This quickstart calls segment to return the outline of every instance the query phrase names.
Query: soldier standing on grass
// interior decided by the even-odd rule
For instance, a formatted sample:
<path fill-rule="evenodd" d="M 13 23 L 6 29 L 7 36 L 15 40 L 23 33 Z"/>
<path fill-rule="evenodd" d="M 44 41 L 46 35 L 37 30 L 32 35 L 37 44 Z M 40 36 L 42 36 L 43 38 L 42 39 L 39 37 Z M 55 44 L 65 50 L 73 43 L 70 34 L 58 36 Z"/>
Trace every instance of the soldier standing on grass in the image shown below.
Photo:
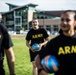
<path fill-rule="evenodd" d="M 7 29 L 4 25 L 0 23 L 0 71 L 0 75 L 5 75 L 4 64 L 3 66 L 4 61 L 3 63 L 4 59 L 4 54 L 6 54 L 7 61 L 9 69 L 10 75 L 15 75 L 14 66 L 15 59 L 13 49 L 12 48 L 13 44 L 9 34 L 8 33 Z M 1 23 L 2 18 L 2 14 L 0 12 L 0 21 Z"/>
<path fill-rule="evenodd" d="M 29 31 L 26 37 L 26 44 L 29 49 L 30 57 L 31 60 L 30 61 L 32 62 L 33 68 L 33 75 L 37 75 L 37 68 L 34 60 L 35 56 L 42 50 L 40 50 L 37 52 L 31 47 L 34 43 L 38 43 L 40 47 L 40 49 L 43 47 L 44 47 L 44 44 L 45 46 L 48 41 L 48 38 L 49 36 L 44 28 L 39 28 L 39 23 L 37 19 L 35 19 L 32 21 L 32 24 L 33 28 Z M 30 41 L 31 41 L 31 42 L 30 43 Z"/>

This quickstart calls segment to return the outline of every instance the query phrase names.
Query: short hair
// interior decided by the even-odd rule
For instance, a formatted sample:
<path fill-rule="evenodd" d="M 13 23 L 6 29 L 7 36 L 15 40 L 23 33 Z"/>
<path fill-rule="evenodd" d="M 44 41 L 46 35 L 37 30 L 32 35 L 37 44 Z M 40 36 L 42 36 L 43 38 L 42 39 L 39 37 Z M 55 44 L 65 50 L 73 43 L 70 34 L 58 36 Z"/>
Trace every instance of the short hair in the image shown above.
<path fill-rule="evenodd" d="M 39 23 L 39 20 L 35 18 L 36 19 L 34 19 L 31 21 L 37 20 Z"/>
<path fill-rule="evenodd" d="M 67 10 L 62 13 L 64 14 L 68 12 L 71 12 L 74 16 L 74 20 L 76 20 L 76 15 L 75 11 L 71 10 Z"/>

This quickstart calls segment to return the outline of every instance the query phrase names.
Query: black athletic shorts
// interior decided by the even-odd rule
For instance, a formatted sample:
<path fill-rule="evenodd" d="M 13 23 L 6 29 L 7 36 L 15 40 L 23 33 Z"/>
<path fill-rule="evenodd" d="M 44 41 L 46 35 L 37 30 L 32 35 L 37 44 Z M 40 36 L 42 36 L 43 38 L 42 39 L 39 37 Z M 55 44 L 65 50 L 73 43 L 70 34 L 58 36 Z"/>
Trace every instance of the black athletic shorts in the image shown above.
<path fill-rule="evenodd" d="M 44 45 L 40 51 L 36 52 L 31 52 L 33 51 L 29 50 L 30 56 L 30 60 L 31 62 L 34 61 L 35 58 L 38 53 L 39 55 L 39 52 L 41 52 L 44 47 Z"/>
<path fill-rule="evenodd" d="M 33 51 L 29 50 L 30 56 L 30 60 L 31 62 L 34 61 L 34 60 L 36 56 L 40 51 L 36 52 L 31 52 Z"/>

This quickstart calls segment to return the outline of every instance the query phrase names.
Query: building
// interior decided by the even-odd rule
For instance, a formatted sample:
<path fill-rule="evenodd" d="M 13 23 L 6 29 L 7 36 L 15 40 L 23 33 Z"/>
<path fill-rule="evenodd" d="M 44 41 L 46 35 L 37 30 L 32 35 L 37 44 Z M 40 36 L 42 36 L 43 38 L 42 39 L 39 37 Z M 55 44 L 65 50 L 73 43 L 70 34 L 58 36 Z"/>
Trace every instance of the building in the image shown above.
<path fill-rule="evenodd" d="M 60 26 L 59 28 L 60 20 L 60 16 L 62 12 L 63 11 L 40 11 L 34 8 L 39 5 L 33 4 L 32 3 L 25 5 L 21 6 L 13 5 L 15 4 L 6 3 L 9 7 L 9 11 L 7 12 L 2 13 L 3 18 L 3 22 L 6 26 L 8 29 L 9 30 L 20 31 L 21 29 L 28 30 L 32 28 L 32 27 L 31 23 L 32 19 L 37 18 L 39 21 L 40 25 L 38 26 L 43 27 L 47 30 L 52 31 L 59 31 Z"/>

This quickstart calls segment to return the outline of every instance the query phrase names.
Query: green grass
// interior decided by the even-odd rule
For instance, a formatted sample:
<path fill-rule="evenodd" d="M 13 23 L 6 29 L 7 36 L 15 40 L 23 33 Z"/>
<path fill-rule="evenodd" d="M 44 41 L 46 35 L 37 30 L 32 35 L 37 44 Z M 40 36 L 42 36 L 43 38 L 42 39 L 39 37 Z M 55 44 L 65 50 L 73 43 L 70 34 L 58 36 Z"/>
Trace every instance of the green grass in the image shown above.
<path fill-rule="evenodd" d="M 13 48 L 15 55 L 15 69 L 16 75 L 32 75 L 32 63 L 30 61 L 29 53 L 29 49 L 26 47 L 25 40 L 24 38 L 12 38 L 14 44 Z M 9 75 L 8 65 L 7 64 L 6 59 L 5 57 L 4 64 L 5 68 L 4 66 L 6 73 L 6 75 Z M 53 75 L 53 74 L 52 73 L 52 75 Z"/>

